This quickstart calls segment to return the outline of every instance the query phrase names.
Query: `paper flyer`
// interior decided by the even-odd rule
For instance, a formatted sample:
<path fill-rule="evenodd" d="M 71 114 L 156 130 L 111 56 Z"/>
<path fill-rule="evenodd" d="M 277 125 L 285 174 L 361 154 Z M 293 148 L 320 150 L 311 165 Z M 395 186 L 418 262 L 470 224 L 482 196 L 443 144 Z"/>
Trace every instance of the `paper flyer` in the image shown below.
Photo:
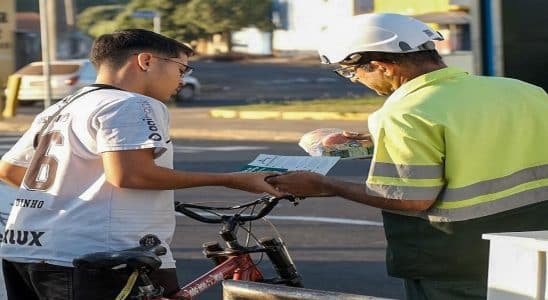
<path fill-rule="evenodd" d="M 331 157 L 291 156 L 285 156 L 266 154 L 260 154 L 252 161 L 241 169 L 242 172 L 249 172 L 272 171 L 276 172 L 297 171 L 309 171 L 321 174 L 326 175 L 331 168 L 337 163 L 340 158 L 338 157 Z"/>

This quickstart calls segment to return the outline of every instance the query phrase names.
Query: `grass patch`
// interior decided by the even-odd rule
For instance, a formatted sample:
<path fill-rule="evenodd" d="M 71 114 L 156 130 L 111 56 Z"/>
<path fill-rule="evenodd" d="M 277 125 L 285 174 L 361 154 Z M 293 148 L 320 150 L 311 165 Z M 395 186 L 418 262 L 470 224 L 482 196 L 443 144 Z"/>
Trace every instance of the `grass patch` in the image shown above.
<path fill-rule="evenodd" d="M 365 98 L 352 98 L 332 99 L 310 100 L 297 100 L 274 102 L 267 102 L 255 104 L 235 106 L 230 106 L 222 107 L 222 109 L 244 111 L 281 111 L 286 112 L 290 111 L 297 112 L 307 112 L 311 111 L 326 112 L 366 113 L 370 113 L 380 108 L 384 102 L 386 98 L 382 97 L 369 97 Z"/>

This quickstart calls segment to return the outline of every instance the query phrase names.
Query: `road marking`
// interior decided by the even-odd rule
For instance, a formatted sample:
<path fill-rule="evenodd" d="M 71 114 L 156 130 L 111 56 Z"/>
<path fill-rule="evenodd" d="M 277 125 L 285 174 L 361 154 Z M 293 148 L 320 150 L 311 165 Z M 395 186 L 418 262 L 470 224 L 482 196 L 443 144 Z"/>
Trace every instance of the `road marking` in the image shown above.
<path fill-rule="evenodd" d="M 384 223 L 379 222 L 364 220 L 350 219 L 342 218 L 320 217 L 298 216 L 268 216 L 265 218 L 272 220 L 282 220 L 310 222 L 330 223 L 341 224 L 353 225 L 374 226 L 378 226 L 382 227 Z"/>
<path fill-rule="evenodd" d="M 299 216 L 268 216 L 264 218 L 271 220 L 291 221 L 314 222 L 324 223 L 341 224 L 348 225 L 371 226 L 375 226 L 382 227 L 384 223 L 375 221 L 363 220 L 351 219 L 341 218 L 321 217 Z M 177 212 L 177 217 L 187 217 L 182 214 Z M 202 215 L 211 216 L 210 214 L 205 213 Z"/>
<path fill-rule="evenodd" d="M 1 137 L 0 138 L 0 142 L 15 142 L 22 136 L 3 136 Z"/>
<path fill-rule="evenodd" d="M 174 145 L 173 149 L 175 153 L 198 153 L 208 151 L 224 152 L 241 151 L 258 150 L 262 150 L 269 149 L 269 147 L 261 146 L 209 146 L 180 146 Z M 8 144 L 0 144 L 0 150 L 5 152 L 10 149 L 15 143 L 19 137 L 8 138 L 6 137 L 0 137 L 0 143 L 5 142 L 12 142 Z"/>
<path fill-rule="evenodd" d="M 286 85 L 284 84 L 305 83 L 318 83 L 335 82 L 340 81 L 335 78 L 324 77 L 312 78 L 306 78 L 298 77 L 296 78 L 282 79 L 262 80 L 258 80 L 254 81 L 255 83 L 260 84 L 270 84 L 268 85 L 275 84 L 281 84 Z"/>
<path fill-rule="evenodd" d="M 258 150 L 262 150 L 267 149 L 270 147 L 258 146 L 214 146 L 210 147 L 204 146 L 205 147 L 195 146 L 178 146 L 174 145 L 174 152 L 181 153 L 194 153 L 207 151 L 228 152 L 235 151 Z"/>

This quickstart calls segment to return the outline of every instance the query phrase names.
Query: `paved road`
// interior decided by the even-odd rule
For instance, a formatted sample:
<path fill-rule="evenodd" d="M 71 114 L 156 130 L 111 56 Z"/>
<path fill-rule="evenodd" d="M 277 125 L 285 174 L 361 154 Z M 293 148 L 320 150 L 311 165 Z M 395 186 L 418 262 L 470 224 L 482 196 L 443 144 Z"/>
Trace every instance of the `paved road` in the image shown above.
<path fill-rule="evenodd" d="M 352 83 L 339 77 L 331 71 L 331 67 L 321 66 L 319 63 L 305 66 L 287 63 L 283 64 L 261 63 L 221 62 L 205 61 L 198 61 L 190 63 L 197 68 L 194 74 L 202 84 L 202 92 L 194 103 L 185 103 L 184 106 L 216 106 L 220 105 L 250 103 L 264 101 L 278 100 L 328 98 L 354 97 L 372 94 L 371 90 L 357 84 Z"/>
<path fill-rule="evenodd" d="M 385 271 L 384 256 L 385 243 L 379 211 L 374 209 L 337 198 L 305 199 L 297 206 L 283 204 L 276 208 L 271 219 L 286 242 L 296 264 L 304 279 L 306 286 L 310 288 L 401 299 L 403 294 L 400 281 L 387 276 Z M 235 142 L 175 140 L 175 168 L 193 171 L 229 172 L 236 171 L 260 153 L 291 155 L 305 154 L 293 143 Z M 202 257 L 200 246 L 204 242 L 218 239 L 219 227 L 200 223 L 185 217 L 178 217 L 175 235 L 172 245 L 177 262 L 179 280 L 185 284 L 211 267 L 210 261 Z M 191 202 L 218 200 L 232 202 L 253 200 L 255 195 L 221 188 L 194 188 L 176 191 L 177 200 Z M 329 175 L 357 182 L 361 182 L 368 167 L 368 160 L 354 161 L 340 161 L 331 171 Z M 266 224 L 258 222 L 254 226 L 255 233 L 260 237 L 274 235 Z M 4 152 L 15 141 L 16 137 L 2 136 L 0 140 L 0 153 Z M 220 287 L 212 290 L 198 299 L 212 300 L 220 298 Z M 264 265 L 268 274 L 272 273 L 268 265 Z"/>

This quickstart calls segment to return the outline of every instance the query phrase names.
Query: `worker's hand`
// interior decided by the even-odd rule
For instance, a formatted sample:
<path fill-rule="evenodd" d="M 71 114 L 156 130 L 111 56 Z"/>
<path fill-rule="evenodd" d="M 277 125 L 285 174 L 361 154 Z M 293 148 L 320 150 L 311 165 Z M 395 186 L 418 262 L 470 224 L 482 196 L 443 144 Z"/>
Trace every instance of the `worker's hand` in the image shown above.
<path fill-rule="evenodd" d="M 266 181 L 276 187 L 280 192 L 293 195 L 297 197 L 317 197 L 334 196 L 328 189 L 329 178 L 320 174 L 310 172 L 300 171 L 298 172 L 290 172 L 279 175 L 267 177 Z"/>
<path fill-rule="evenodd" d="M 342 134 L 346 137 L 350 139 L 361 140 L 367 140 L 372 141 L 371 134 L 367 133 L 361 133 L 348 131 L 344 131 Z"/>

